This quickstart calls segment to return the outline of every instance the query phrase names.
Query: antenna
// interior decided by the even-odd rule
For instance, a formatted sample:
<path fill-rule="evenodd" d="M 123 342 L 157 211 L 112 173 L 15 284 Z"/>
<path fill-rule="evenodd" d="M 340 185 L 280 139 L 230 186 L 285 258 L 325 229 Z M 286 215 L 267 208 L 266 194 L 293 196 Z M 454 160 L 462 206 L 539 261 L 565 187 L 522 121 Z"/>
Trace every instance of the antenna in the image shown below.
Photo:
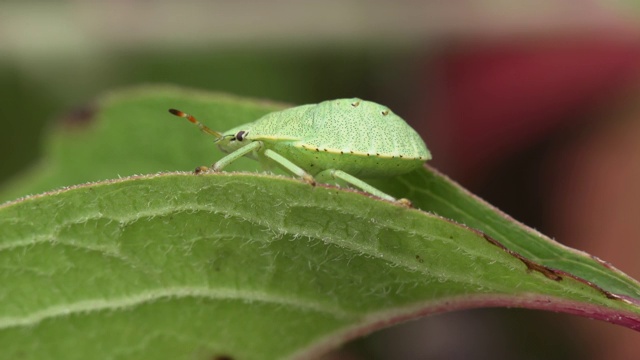
<path fill-rule="evenodd" d="M 193 116 L 176 109 L 169 109 L 170 113 L 176 116 L 181 117 L 186 119 L 192 123 L 198 126 L 200 130 L 211 135 L 215 136 L 218 140 L 223 138 L 223 135 L 220 133 L 211 129 L 205 125 L 201 123 L 194 117 Z"/>

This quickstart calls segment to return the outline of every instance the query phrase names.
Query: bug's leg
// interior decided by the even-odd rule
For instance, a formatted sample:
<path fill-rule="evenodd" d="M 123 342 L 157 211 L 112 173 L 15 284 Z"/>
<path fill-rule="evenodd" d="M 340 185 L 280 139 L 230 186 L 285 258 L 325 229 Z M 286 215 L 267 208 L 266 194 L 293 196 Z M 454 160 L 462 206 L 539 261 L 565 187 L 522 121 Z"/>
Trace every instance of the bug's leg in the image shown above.
<path fill-rule="evenodd" d="M 390 201 L 394 202 L 398 202 L 404 205 L 409 201 L 405 199 L 396 200 L 397 199 L 383 192 L 363 181 L 341 170 L 330 169 L 325 171 L 317 176 L 323 175 L 327 172 L 330 177 L 340 179 L 364 191 L 381 198 Z M 410 201 L 409 204 L 410 207 Z"/>
<path fill-rule="evenodd" d="M 212 165 L 211 171 L 216 172 L 221 170 L 228 165 L 233 162 L 249 153 L 258 149 L 263 145 L 261 141 L 255 141 L 234 151 L 224 157 Z M 206 171 L 210 170 L 205 167 L 200 167 L 195 170 L 198 174 L 198 169 Z"/>
<path fill-rule="evenodd" d="M 313 177 L 301 168 L 293 163 L 289 160 L 274 151 L 267 149 L 264 153 L 265 156 L 273 160 L 280 165 L 292 173 L 302 178 L 306 182 L 312 185 L 316 183 Z"/>

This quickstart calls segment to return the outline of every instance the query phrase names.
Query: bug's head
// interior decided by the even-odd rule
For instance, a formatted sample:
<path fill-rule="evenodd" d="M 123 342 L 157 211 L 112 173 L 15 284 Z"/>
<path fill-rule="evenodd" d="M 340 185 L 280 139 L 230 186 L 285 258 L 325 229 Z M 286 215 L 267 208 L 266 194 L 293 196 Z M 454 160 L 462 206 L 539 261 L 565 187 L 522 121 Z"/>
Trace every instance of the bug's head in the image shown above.
<path fill-rule="evenodd" d="M 216 140 L 216 143 L 221 150 L 226 153 L 229 153 L 242 147 L 249 144 L 251 141 L 247 138 L 249 134 L 249 129 L 245 126 L 235 128 L 225 132 L 220 139 Z"/>

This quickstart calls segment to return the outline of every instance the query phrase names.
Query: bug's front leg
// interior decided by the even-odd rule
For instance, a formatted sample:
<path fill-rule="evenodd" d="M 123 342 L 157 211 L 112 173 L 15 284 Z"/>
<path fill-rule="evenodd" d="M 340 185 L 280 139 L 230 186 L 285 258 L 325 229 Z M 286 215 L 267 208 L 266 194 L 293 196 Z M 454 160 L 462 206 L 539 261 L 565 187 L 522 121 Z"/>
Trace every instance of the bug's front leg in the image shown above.
<path fill-rule="evenodd" d="M 210 170 L 208 167 L 204 166 L 198 166 L 194 171 L 195 175 L 207 172 Z"/>
<path fill-rule="evenodd" d="M 254 141 L 249 144 L 238 149 L 225 156 L 217 162 L 213 164 L 211 168 L 208 168 L 204 166 L 200 166 L 195 169 L 195 173 L 198 174 L 209 171 L 216 172 L 221 171 L 225 167 L 240 158 L 262 147 L 263 143 L 260 141 Z"/>

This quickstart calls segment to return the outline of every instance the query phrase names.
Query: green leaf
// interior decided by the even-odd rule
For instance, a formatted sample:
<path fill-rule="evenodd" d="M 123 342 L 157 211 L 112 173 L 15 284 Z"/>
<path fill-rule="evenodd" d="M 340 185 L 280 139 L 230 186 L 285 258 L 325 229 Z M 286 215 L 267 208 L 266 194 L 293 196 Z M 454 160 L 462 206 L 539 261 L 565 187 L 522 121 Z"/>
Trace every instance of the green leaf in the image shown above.
<path fill-rule="evenodd" d="M 386 192 L 411 199 L 418 209 L 409 209 L 350 190 L 321 185 L 313 187 L 294 178 L 255 173 L 226 173 L 198 176 L 179 172 L 138 176 L 87 184 L 17 200 L 0 206 L 0 357 L 10 359 L 84 359 L 88 358 L 141 359 L 208 359 L 227 356 L 237 359 L 309 358 L 362 334 L 402 321 L 431 313 L 483 306 L 522 307 L 566 312 L 640 329 L 640 285 L 634 280 L 586 254 L 558 244 L 505 216 L 430 168 L 404 176 L 375 182 Z M 194 128 L 165 112 L 171 106 L 191 113 L 213 128 L 222 130 L 254 119 L 282 105 L 170 88 L 150 88 L 125 91 L 107 96 L 58 129 L 48 144 L 49 156 L 41 167 L 17 180 L 5 193 L 7 197 L 90 181 L 144 173 L 192 168 L 210 163 L 221 157 L 206 137 L 199 137 Z M 244 161 L 235 169 L 256 170 L 254 162 Z"/>

